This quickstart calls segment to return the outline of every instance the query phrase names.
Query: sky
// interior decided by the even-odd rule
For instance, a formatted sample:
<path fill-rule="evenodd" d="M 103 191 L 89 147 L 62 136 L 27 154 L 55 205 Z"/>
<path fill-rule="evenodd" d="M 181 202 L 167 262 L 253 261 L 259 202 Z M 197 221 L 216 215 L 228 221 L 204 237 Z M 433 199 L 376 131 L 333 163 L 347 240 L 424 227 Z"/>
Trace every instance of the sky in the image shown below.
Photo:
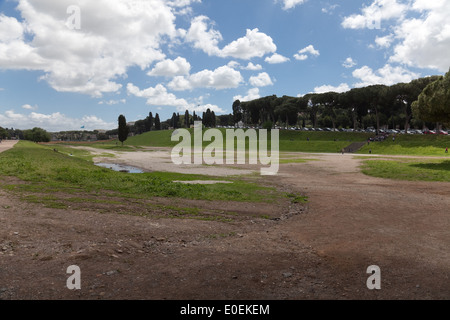
<path fill-rule="evenodd" d="M 50 131 L 115 129 L 120 113 L 130 122 L 145 118 L 149 113 L 158 114 L 163 121 L 171 117 L 174 111 L 183 114 L 187 110 L 200 114 L 208 108 L 218 115 L 231 113 L 234 100 L 247 101 L 271 95 L 301 96 L 308 93 L 333 91 L 344 92 L 353 88 L 376 84 L 390 85 L 432 75 L 442 75 L 450 70 L 450 1 L 442 0 L 221 0 L 0 0 L 0 127 L 26 129 L 40 127 Z"/>

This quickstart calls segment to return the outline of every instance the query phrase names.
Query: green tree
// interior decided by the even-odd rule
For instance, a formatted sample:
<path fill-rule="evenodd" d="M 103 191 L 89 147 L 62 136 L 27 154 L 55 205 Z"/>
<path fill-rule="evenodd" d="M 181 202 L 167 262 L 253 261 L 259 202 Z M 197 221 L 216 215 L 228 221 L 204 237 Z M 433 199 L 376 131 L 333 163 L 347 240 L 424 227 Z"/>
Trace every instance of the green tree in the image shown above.
<path fill-rule="evenodd" d="M 450 126 L 450 70 L 444 76 L 426 86 L 416 101 L 412 104 L 412 108 L 414 116 L 426 122 L 439 122 Z"/>
<path fill-rule="evenodd" d="M 155 130 L 161 130 L 161 123 L 160 118 L 158 113 L 156 113 L 155 118 Z"/>
<path fill-rule="evenodd" d="M 243 114 L 243 112 L 240 100 L 235 100 L 232 106 L 233 114 L 234 118 L 234 122 L 235 124 L 242 120 Z"/>
<path fill-rule="evenodd" d="M 36 127 L 31 130 L 25 130 L 23 134 L 24 134 L 24 139 L 27 140 L 39 143 L 40 142 L 49 142 L 51 139 L 51 135 L 45 130 L 41 128 Z"/>
<path fill-rule="evenodd" d="M 151 131 L 151 130 L 153 126 L 153 121 L 154 121 L 153 117 L 152 112 L 150 112 L 148 117 L 145 120 L 146 132 Z"/>
<path fill-rule="evenodd" d="M 189 121 L 190 117 L 188 109 L 187 111 L 186 109 L 185 114 L 184 123 L 186 128 L 189 128 L 190 126 L 190 119 Z"/>
<path fill-rule="evenodd" d="M 129 132 L 129 128 L 127 125 L 125 116 L 121 115 L 120 115 L 118 119 L 118 136 L 119 140 L 122 144 L 123 147 L 124 140 L 125 141 L 126 141 L 128 137 Z"/>

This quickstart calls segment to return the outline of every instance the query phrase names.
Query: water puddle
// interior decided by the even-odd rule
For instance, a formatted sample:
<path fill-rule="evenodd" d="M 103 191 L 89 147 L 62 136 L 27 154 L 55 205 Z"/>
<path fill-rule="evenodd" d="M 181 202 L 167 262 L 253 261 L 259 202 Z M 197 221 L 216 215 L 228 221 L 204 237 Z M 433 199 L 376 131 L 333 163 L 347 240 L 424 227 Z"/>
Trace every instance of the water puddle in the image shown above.
<path fill-rule="evenodd" d="M 117 164 L 107 163 L 97 163 L 94 165 L 101 167 L 109 169 L 120 172 L 133 173 L 144 173 L 144 171 L 138 168 L 130 166 Z"/>

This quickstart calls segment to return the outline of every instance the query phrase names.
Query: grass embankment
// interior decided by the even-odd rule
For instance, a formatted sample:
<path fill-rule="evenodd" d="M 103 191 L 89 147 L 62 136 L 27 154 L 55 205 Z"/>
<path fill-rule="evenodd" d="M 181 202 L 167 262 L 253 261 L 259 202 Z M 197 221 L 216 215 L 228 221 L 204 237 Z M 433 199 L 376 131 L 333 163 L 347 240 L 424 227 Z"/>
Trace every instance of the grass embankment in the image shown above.
<path fill-rule="evenodd" d="M 363 154 L 368 154 L 370 149 L 373 154 L 384 155 L 430 157 L 426 159 L 402 158 L 397 159 L 391 158 L 380 160 L 365 160 L 362 169 L 363 173 L 371 176 L 390 179 L 416 181 L 433 181 L 450 182 L 450 154 L 445 152 L 445 149 L 450 146 L 450 137 L 439 135 L 397 135 L 394 142 L 391 138 L 383 142 L 375 142 L 364 146 L 358 153 Z M 449 160 L 443 159 L 437 159 L 434 157 L 448 157 Z"/>
<path fill-rule="evenodd" d="M 364 154 L 368 154 L 371 149 L 373 154 L 390 155 L 402 155 L 425 156 L 447 156 L 445 149 L 450 146 L 450 136 L 436 135 L 397 135 L 394 142 L 392 136 L 383 142 L 374 142 L 364 146 L 358 153 Z"/>
<path fill-rule="evenodd" d="M 153 197 L 174 198 L 201 200 L 268 202 L 274 201 L 280 197 L 287 197 L 272 188 L 261 186 L 254 182 L 236 178 L 220 179 L 232 181 L 232 184 L 220 184 L 206 185 L 174 183 L 173 180 L 218 180 L 208 176 L 158 172 L 138 174 L 132 174 L 114 171 L 96 166 L 89 160 L 90 156 L 81 150 L 66 150 L 60 147 L 56 153 L 51 147 L 38 145 L 30 142 L 21 141 L 12 149 L 0 154 L 0 177 L 3 181 L 2 187 L 23 195 L 24 199 L 42 203 L 48 206 L 65 208 L 73 204 L 83 202 L 96 202 L 96 196 L 99 202 L 105 201 L 111 203 L 115 201 L 120 203 L 125 199 L 135 201 L 152 199 Z M 191 212 L 195 208 L 177 208 L 183 211 Z M 66 152 L 71 152 L 72 156 L 68 156 Z M 18 179 L 12 179 L 7 177 L 14 177 Z"/>
<path fill-rule="evenodd" d="M 300 131 L 280 130 L 279 135 L 279 150 L 282 152 L 300 152 L 335 153 L 339 152 L 344 148 L 354 142 L 366 141 L 373 134 L 360 133 L 338 132 L 308 132 Z M 128 138 L 125 143 L 125 146 L 140 147 L 144 146 L 159 147 L 174 147 L 179 143 L 171 141 L 173 130 L 165 130 L 163 131 L 154 131 Z M 96 144 L 105 148 L 113 148 L 117 142 L 114 141 L 104 143 L 100 142 Z M 226 134 L 226 129 L 218 129 L 222 132 L 225 149 Z M 203 141 L 204 148 L 212 142 Z M 188 129 L 190 130 L 193 144 L 193 129 Z M 268 147 L 270 151 L 271 142 L 269 139 Z M 248 140 L 246 146 L 248 149 Z"/>
<path fill-rule="evenodd" d="M 431 181 L 450 182 L 450 160 L 443 160 L 431 159 L 427 160 L 409 159 L 397 159 L 393 160 L 366 160 L 361 168 L 363 173 L 371 176 L 389 179 L 416 181 Z"/>

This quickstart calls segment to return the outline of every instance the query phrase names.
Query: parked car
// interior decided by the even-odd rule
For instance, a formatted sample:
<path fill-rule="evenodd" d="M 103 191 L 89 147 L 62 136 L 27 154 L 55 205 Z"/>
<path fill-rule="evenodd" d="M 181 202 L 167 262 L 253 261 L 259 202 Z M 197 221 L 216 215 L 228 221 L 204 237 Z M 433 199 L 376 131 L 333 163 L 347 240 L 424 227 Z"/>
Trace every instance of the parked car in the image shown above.
<path fill-rule="evenodd" d="M 449 133 L 447 131 L 441 130 L 440 129 L 439 134 L 444 135 L 448 135 Z"/>
<path fill-rule="evenodd" d="M 427 134 L 436 134 L 436 132 L 432 130 L 426 130 L 422 133 Z"/>

